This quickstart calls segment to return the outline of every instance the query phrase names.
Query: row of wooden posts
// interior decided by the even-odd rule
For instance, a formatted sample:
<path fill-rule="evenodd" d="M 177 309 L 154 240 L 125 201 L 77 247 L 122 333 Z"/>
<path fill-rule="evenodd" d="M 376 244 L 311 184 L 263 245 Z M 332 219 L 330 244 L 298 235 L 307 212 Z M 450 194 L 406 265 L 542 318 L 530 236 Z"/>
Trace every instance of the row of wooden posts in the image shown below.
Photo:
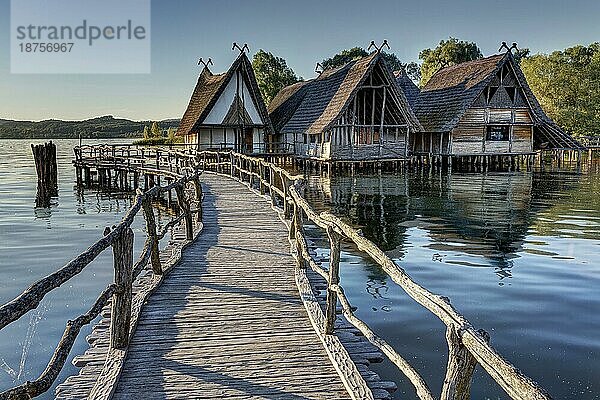
<path fill-rule="evenodd" d="M 352 174 L 359 172 L 400 172 L 407 170 L 424 169 L 442 171 L 480 172 L 497 171 L 519 171 L 523 170 L 530 171 L 535 167 L 542 169 L 549 163 L 558 167 L 573 166 L 581 169 L 582 163 L 582 151 L 554 150 L 521 155 L 482 155 L 460 156 L 432 155 L 427 154 L 413 155 L 406 159 L 343 160 L 326 160 L 279 155 L 264 157 L 278 166 L 292 167 L 298 170 L 325 175 L 329 175 L 337 173 Z M 586 160 L 590 164 L 593 160 L 591 149 Z"/>
<path fill-rule="evenodd" d="M 495 171 L 510 171 L 531 170 L 536 166 L 543 169 L 547 162 L 559 167 L 568 166 L 582 167 L 582 152 L 577 150 L 547 150 L 525 155 L 506 155 L 500 154 L 457 156 L 422 154 L 417 154 L 405 159 L 353 160 L 325 160 L 299 157 L 283 154 L 265 154 L 263 159 L 281 167 L 324 174 L 387 171 L 395 172 L 410 169 L 422 168 L 439 170 L 480 172 Z M 137 187 L 138 177 L 136 171 L 130 172 L 131 165 L 159 170 L 163 164 L 169 168 L 178 168 L 179 162 L 172 162 L 168 158 L 184 157 L 187 152 L 194 151 L 192 146 L 184 145 L 170 149 L 148 148 L 131 145 L 114 145 L 110 146 L 81 146 L 75 159 L 89 158 L 103 161 L 103 167 L 98 168 L 97 184 L 106 187 L 113 186 L 120 189 L 129 184 L 128 174 L 133 173 L 133 187 Z M 90 186 L 94 184 L 94 177 L 87 168 L 77 168 L 78 181 Z M 226 154 L 227 151 L 207 151 L 197 153 L 217 153 Z M 589 163 L 593 159 L 591 150 L 586 159 Z M 143 187 L 150 187 L 154 183 L 146 181 Z M 126 165 L 120 162 L 126 159 Z"/>

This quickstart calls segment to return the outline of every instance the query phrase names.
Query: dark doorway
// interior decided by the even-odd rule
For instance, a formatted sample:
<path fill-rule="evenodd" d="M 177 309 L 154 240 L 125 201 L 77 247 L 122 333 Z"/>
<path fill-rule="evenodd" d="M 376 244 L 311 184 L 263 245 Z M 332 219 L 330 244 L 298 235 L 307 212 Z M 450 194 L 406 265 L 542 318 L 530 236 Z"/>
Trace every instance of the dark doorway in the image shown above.
<path fill-rule="evenodd" d="M 253 128 L 245 128 L 244 135 L 243 147 L 243 151 L 246 153 L 252 153 L 253 151 Z"/>

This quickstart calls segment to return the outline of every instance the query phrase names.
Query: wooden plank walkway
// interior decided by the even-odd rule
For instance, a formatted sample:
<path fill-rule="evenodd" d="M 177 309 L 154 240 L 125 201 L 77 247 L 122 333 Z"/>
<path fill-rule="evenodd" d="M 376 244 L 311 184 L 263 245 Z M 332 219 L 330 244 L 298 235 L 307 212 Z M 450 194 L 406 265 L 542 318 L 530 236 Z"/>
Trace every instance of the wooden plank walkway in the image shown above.
<path fill-rule="evenodd" d="M 344 399 L 349 397 L 320 340 L 313 329 L 299 295 L 295 280 L 295 262 L 290 254 L 286 228 L 266 202 L 235 181 L 207 173 L 202 179 L 205 192 L 204 209 L 204 228 L 198 239 L 184 251 L 181 262 L 168 276 L 163 284 L 150 298 L 144 309 L 129 349 L 125 365 L 114 395 L 113 399 L 147 398 L 201 398 Z"/>

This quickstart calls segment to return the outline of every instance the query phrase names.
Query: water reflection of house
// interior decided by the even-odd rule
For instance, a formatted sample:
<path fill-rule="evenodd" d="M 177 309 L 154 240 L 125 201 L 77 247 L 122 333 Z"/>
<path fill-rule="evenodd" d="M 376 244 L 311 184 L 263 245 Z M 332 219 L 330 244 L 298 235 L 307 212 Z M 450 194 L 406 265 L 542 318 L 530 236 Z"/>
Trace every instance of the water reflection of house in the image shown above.
<path fill-rule="evenodd" d="M 405 96 L 395 82 L 394 76 L 388 69 L 382 56 L 376 52 L 368 56 L 351 62 L 341 67 L 324 71 L 315 79 L 297 83 L 282 89 L 269 105 L 269 112 L 280 142 L 293 143 L 295 153 L 298 157 L 311 158 L 328 161 L 384 159 L 404 159 L 407 154 L 406 144 L 411 134 L 420 130 L 420 124 L 412 112 Z"/>
<path fill-rule="evenodd" d="M 206 65 L 201 73 L 177 132 L 177 136 L 183 136 L 186 143 L 196 144 L 199 150 L 214 149 L 231 149 L 245 153 L 260 153 L 265 152 L 265 145 L 273 131 L 265 105 L 259 90 L 251 63 L 243 52 L 233 63 L 226 73 L 214 75 Z"/>
<path fill-rule="evenodd" d="M 510 52 L 459 64 L 444 68 L 433 75 L 412 104 L 414 112 L 423 126 L 425 133 L 412 136 L 409 146 L 409 151 L 414 154 L 446 155 L 459 156 L 519 155 L 530 154 L 539 149 L 564 149 L 581 150 L 582 146 L 568 135 L 546 115 L 528 85 L 524 75 Z M 414 89 L 414 84 L 402 74 L 397 74 L 397 83 L 407 92 Z"/>
<path fill-rule="evenodd" d="M 308 198 L 320 210 L 330 209 L 333 213 L 344 217 L 355 226 L 359 226 L 367 237 L 375 242 L 392 257 L 403 258 L 407 245 L 406 241 L 411 228 L 426 230 L 431 241 L 427 246 L 440 252 L 455 251 L 485 258 L 487 265 L 493 265 L 501 269 L 512 266 L 510 261 L 521 249 L 535 212 L 532 208 L 532 174 L 498 174 L 476 175 L 444 174 L 424 175 L 416 173 L 400 175 L 333 176 L 325 179 L 316 177 L 310 180 Z"/>

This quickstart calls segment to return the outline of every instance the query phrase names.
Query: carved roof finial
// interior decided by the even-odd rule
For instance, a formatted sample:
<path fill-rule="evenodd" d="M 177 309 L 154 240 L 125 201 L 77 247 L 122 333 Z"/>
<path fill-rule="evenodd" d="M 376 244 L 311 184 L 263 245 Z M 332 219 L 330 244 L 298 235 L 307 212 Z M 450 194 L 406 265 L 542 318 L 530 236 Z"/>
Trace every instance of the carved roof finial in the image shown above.
<path fill-rule="evenodd" d="M 379 46 L 376 45 L 374 40 L 371 41 L 369 47 L 368 46 L 368 50 L 369 52 L 372 48 L 376 49 L 377 54 L 378 53 L 380 53 L 383 48 L 386 47 L 388 48 L 386 49 L 390 49 L 387 39 L 384 39 L 381 45 Z"/>
<path fill-rule="evenodd" d="M 239 53 L 242 54 L 245 52 L 249 53 L 249 48 L 247 43 L 243 43 L 245 44 L 241 47 L 235 42 L 233 42 L 232 47 L 232 51 L 236 49 L 237 49 L 241 52 Z"/>
<path fill-rule="evenodd" d="M 319 74 L 320 76 L 324 70 L 323 65 L 322 67 L 321 63 L 317 62 L 316 65 L 315 69 L 315 73 Z"/>
<path fill-rule="evenodd" d="M 209 68 L 209 65 L 214 65 L 211 58 L 207 58 L 209 59 L 205 62 L 202 57 L 198 60 L 198 64 L 196 65 L 204 65 L 205 68 Z"/>

